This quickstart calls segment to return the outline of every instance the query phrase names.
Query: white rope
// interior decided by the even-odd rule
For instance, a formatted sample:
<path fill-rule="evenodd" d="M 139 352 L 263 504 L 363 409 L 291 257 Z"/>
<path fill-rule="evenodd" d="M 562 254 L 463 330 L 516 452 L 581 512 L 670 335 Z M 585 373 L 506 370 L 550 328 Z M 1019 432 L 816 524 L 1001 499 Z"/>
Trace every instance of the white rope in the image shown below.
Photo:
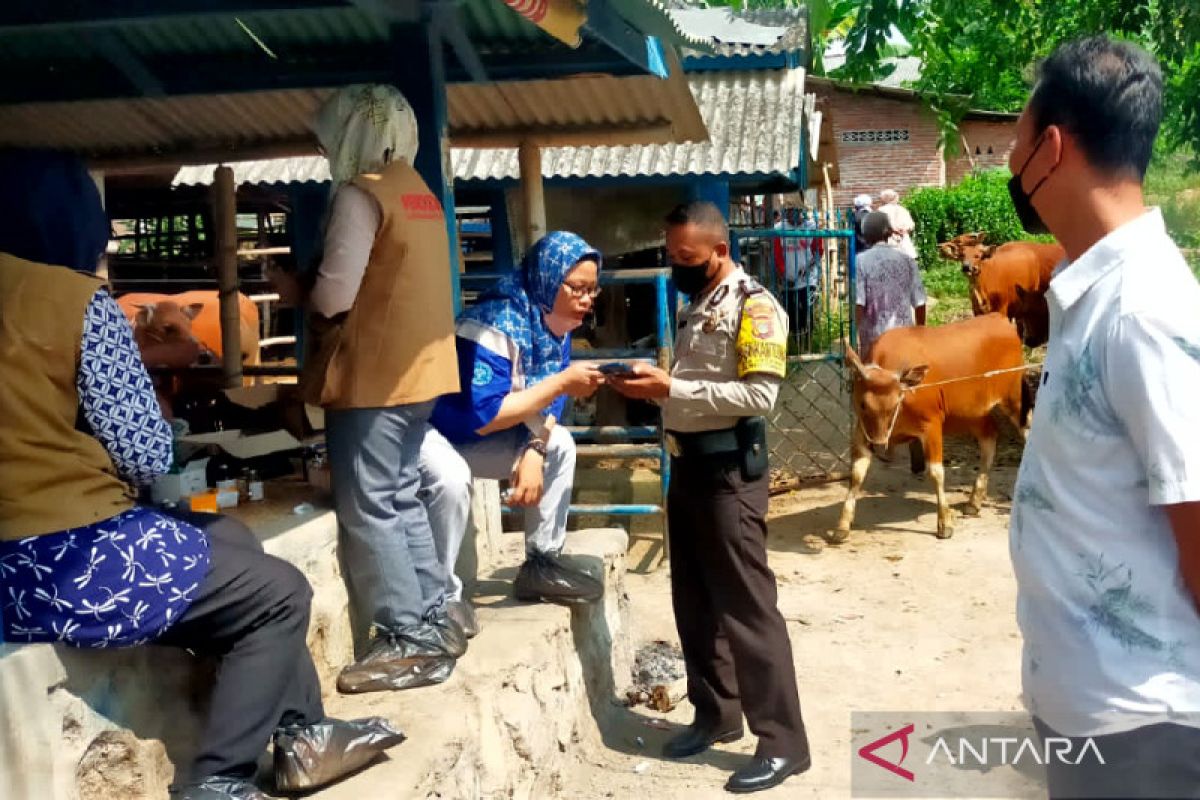
<path fill-rule="evenodd" d="M 1027 364 L 1019 367 L 991 370 L 980 374 L 943 380 L 930 383 L 923 383 L 913 387 L 907 387 L 904 391 L 915 391 L 919 389 L 928 388 L 948 384 L 965 381 L 989 378 L 1012 372 L 1022 372 L 1036 368 L 1041 368 L 1043 364 Z"/>

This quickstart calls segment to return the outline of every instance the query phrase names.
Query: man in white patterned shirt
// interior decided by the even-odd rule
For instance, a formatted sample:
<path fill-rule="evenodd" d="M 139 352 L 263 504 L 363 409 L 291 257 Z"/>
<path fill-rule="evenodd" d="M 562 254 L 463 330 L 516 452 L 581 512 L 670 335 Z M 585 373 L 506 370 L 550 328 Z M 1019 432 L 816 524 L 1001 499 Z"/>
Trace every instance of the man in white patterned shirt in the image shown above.
<path fill-rule="evenodd" d="M 1092 738 L 1104 762 L 1089 757 L 1077 765 L 1047 764 L 1051 797 L 1200 797 L 1200 409 L 1200 288 L 1165 230 L 1160 211 L 1144 207 L 1142 184 L 1162 114 L 1162 75 L 1151 57 L 1136 46 L 1099 36 L 1062 45 L 1042 65 L 1010 159 L 1012 200 L 1027 231 L 1053 233 L 1068 253 L 1049 287 L 1050 339 L 1033 427 L 1015 488 L 1011 524 L 1011 550 L 1019 588 L 1018 617 L 1024 638 L 1023 677 L 1025 700 L 1042 737 Z"/>

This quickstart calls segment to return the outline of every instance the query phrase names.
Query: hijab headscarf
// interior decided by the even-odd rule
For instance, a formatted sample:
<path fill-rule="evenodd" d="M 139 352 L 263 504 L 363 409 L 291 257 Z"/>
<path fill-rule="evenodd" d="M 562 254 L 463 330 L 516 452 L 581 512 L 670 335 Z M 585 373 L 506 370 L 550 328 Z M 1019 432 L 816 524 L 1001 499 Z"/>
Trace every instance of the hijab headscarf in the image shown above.
<path fill-rule="evenodd" d="M 110 236 L 110 225 L 102 204 L 98 188 L 88 173 L 82 160 L 71 154 L 42 150 L 2 150 L 0 154 L 0 251 L 28 261 L 66 267 L 90 275 L 96 272 Z"/>
<path fill-rule="evenodd" d="M 495 328 L 507 335 L 516 345 L 519 351 L 527 388 L 557 373 L 562 369 L 564 348 L 571 335 L 556 337 L 547 326 L 543 315 L 552 309 L 560 287 L 568 273 L 583 259 L 596 259 L 598 267 L 602 264 L 601 254 L 575 233 L 551 232 L 537 242 L 524 258 L 518 270 L 502 279 L 482 296 L 476 304 L 462 313 L 459 320 L 470 319 Z"/>
<path fill-rule="evenodd" d="M 409 103 L 395 87 L 381 84 L 361 84 L 344 87 L 331 96 L 316 114 L 312 127 L 328 159 L 334 189 L 360 175 L 378 173 L 391 161 L 402 159 L 413 165 L 418 149 L 418 129 L 415 115 Z"/>

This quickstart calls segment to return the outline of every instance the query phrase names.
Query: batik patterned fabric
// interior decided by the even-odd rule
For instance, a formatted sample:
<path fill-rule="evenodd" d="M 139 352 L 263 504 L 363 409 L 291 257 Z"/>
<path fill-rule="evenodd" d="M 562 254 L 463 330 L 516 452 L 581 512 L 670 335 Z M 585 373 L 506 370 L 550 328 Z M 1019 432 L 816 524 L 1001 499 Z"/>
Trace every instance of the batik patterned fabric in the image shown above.
<path fill-rule="evenodd" d="M 101 648 L 141 645 L 158 637 L 189 608 L 209 568 L 209 547 L 204 533 L 191 525 L 146 508 L 136 508 L 104 522 L 64 532 L 5 543 L 0 550 L 0 581 L 4 587 L 3 604 L 4 639 L 16 642 L 62 642 L 73 646 Z"/>
<path fill-rule="evenodd" d="M 154 639 L 187 610 L 209 569 L 208 541 L 201 530 L 151 509 L 135 508 L 114 518 L 82 528 L 14 541 L 0 542 L 0 610 L 5 640 L 19 642 L 59 642 L 82 647 L 132 646 Z M 123 312 L 103 289 L 94 296 L 86 311 L 77 387 L 83 419 L 108 452 L 121 476 L 132 484 L 146 484 L 169 469 L 171 458 L 171 430 L 160 414 L 155 395 Z"/>
<path fill-rule="evenodd" d="M 167 472 L 171 465 L 172 437 L 170 426 L 162 416 L 151 381 L 145 369 L 125 315 L 105 290 L 99 290 L 86 310 L 81 349 L 81 361 L 76 383 L 82 413 L 94 436 L 104 445 L 122 478 L 135 485 L 149 484 L 158 475 Z"/>
<path fill-rule="evenodd" d="M 1177 544 L 1163 506 L 1200 500 L 1200 358 L 1200 288 L 1164 228 L 1160 214 L 1155 210 L 1117 230 L 1054 276 L 1047 294 L 1051 327 L 1038 403 L 1014 493 L 1010 542 L 1018 588 L 1018 620 L 1024 637 L 1023 684 L 1027 707 L 1064 736 L 1089 736 L 1123 732 L 1159 722 L 1200 725 L 1200 615 L 1180 577 Z"/>

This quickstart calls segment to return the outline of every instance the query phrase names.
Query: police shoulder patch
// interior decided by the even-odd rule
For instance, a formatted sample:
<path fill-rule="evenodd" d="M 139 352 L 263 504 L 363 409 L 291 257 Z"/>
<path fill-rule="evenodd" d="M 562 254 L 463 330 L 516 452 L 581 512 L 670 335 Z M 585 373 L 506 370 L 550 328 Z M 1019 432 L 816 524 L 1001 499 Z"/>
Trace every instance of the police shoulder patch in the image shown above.
<path fill-rule="evenodd" d="M 738 359 L 738 378 L 754 373 L 770 374 L 782 378 L 786 373 L 787 341 L 786 327 L 781 322 L 778 307 L 768 294 L 762 292 L 748 297 L 743 305 L 736 346 Z"/>

